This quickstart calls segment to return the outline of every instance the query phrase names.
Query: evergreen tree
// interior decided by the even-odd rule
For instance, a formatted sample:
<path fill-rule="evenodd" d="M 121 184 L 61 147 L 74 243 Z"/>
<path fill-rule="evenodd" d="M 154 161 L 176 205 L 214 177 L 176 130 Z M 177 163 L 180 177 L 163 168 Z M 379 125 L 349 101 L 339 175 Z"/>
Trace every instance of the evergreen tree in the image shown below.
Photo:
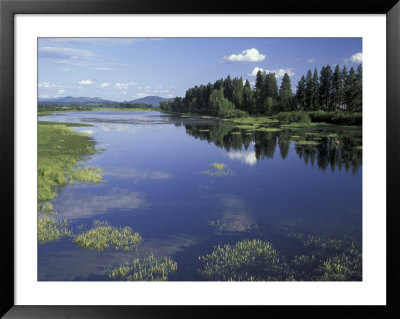
<path fill-rule="evenodd" d="M 281 108 L 281 111 L 289 111 L 292 109 L 293 101 L 293 95 L 291 87 L 291 83 L 289 75 L 285 73 L 282 79 L 282 80 L 279 92 L 279 96 Z"/>
<path fill-rule="evenodd" d="M 312 82 L 312 88 L 311 101 L 311 105 L 313 110 L 317 110 L 320 109 L 320 105 L 319 100 L 320 100 L 319 93 L 319 78 L 317 69 L 315 68 L 313 75 Z"/>
<path fill-rule="evenodd" d="M 345 90 L 344 94 L 345 96 L 345 101 L 347 105 L 348 110 L 353 111 L 356 109 L 355 98 L 354 100 L 355 95 L 356 85 L 356 77 L 354 67 L 351 67 L 351 68 L 347 77 L 345 85 Z"/>
<path fill-rule="evenodd" d="M 341 73 L 339 65 L 336 65 L 335 70 L 333 76 L 333 90 L 332 92 L 333 96 L 332 96 L 334 103 L 334 105 L 335 109 L 338 105 L 342 105 L 343 100 L 342 81 L 342 73 Z"/>
<path fill-rule="evenodd" d="M 298 83 L 296 92 L 296 96 L 298 104 L 304 109 L 305 109 L 305 101 L 306 83 L 306 79 L 303 75 Z"/>
<path fill-rule="evenodd" d="M 314 101 L 313 102 L 314 89 L 314 85 L 313 81 L 312 74 L 311 70 L 308 70 L 306 78 L 305 100 L 305 105 L 304 109 L 308 111 L 309 110 L 313 109 L 313 105 Z"/>
<path fill-rule="evenodd" d="M 354 89 L 355 93 L 353 98 L 354 100 L 354 106 L 356 111 L 361 112 L 362 110 L 362 65 L 360 64 L 357 68 L 357 72 L 355 76 L 355 87 Z"/>
<path fill-rule="evenodd" d="M 250 84 L 248 80 L 246 80 L 243 90 L 243 110 L 248 112 L 250 114 L 254 114 L 256 113 L 255 100 L 254 102 L 253 92 L 251 88 Z"/>
<path fill-rule="evenodd" d="M 333 102 L 332 101 L 333 81 L 333 77 L 332 70 L 329 64 L 325 67 L 322 67 L 320 73 L 320 88 L 319 86 L 320 102 L 322 107 L 327 110 L 332 109 Z"/>
<path fill-rule="evenodd" d="M 256 110 L 257 115 L 258 114 L 264 114 L 265 112 L 266 93 L 265 92 L 264 82 L 266 75 L 264 71 L 263 73 L 260 69 L 256 74 L 255 89 Z"/>

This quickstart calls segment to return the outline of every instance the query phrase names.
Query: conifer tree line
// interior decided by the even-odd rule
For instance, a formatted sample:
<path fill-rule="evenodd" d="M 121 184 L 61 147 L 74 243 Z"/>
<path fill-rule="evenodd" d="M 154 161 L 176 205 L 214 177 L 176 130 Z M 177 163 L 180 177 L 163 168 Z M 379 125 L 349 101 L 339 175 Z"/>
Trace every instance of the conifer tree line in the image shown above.
<path fill-rule="evenodd" d="M 340 109 L 352 112 L 362 112 L 362 65 L 360 64 L 356 70 L 352 66 L 348 72 L 345 65 L 342 69 L 337 65 L 333 72 L 330 65 L 322 67 L 319 73 L 315 67 L 314 72 L 308 69 L 307 76 L 303 75 L 297 85 L 297 90 L 295 95 L 292 91 L 291 80 L 288 74 L 284 74 L 279 89 L 275 73 L 269 73 L 259 70 L 256 75 L 254 89 L 248 80 L 244 81 L 241 77 L 232 79 L 229 75 L 227 78 L 218 80 L 213 84 L 202 85 L 189 88 L 183 98 L 177 97 L 171 101 L 163 101 L 160 105 L 163 110 L 171 112 L 189 113 L 227 117 L 239 117 L 247 114 L 256 115 L 271 115 L 281 112 L 287 112 L 300 110 L 309 111 L 315 111 L 319 110 L 332 111 Z"/>

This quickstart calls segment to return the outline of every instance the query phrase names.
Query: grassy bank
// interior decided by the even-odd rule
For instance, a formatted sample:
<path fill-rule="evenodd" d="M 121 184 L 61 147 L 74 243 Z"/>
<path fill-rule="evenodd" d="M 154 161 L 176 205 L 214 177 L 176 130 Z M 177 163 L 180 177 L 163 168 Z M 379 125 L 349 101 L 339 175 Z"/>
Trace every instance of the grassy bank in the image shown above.
<path fill-rule="evenodd" d="M 92 167 L 80 167 L 79 163 L 88 155 L 96 154 L 95 141 L 85 134 L 73 132 L 68 126 L 90 126 L 90 125 L 74 123 L 49 122 L 39 121 L 38 123 L 38 201 L 48 201 L 57 196 L 57 189 L 69 183 L 71 184 L 77 181 L 92 182 L 98 183 L 101 179 L 101 172 L 98 168 Z"/>

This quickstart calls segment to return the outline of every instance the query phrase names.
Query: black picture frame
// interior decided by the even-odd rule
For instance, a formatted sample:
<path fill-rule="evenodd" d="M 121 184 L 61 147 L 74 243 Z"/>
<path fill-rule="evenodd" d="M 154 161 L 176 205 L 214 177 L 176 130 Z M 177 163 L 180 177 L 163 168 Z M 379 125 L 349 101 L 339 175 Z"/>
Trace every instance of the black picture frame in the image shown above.
<path fill-rule="evenodd" d="M 370 315 L 375 318 L 389 318 L 400 317 L 398 302 L 400 297 L 397 291 L 399 280 L 395 262 L 397 245 L 399 241 L 399 220 L 397 216 L 399 211 L 398 193 L 399 171 L 397 167 L 400 160 L 399 146 L 400 126 L 400 67 L 399 63 L 400 51 L 400 2 L 396 0 L 318 0 L 254 1 L 250 4 L 207 0 L 196 2 L 176 0 L 31 0 L 0 0 L 0 140 L 1 160 L 0 180 L 3 184 L 1 218 L 2 229 L 0 233 L 2 246 L 0 287 L 1 291 L 1 303 L 0 314 L 6 318 L 147 318 L 182 317 L 187 318 L 216 316 L 224 318 L 232 315 L 248 317 L 260 310 L 270 317 L 286 316 L 307 317 L 331 316 L 344 318 Z M 132 14 L 140 14 L 331 14 L 385 14 L 387 21 L 387 77 L 386 160 L 387 196 L 386 200 L 387 240 L 387 306 L 236 306 L 232 307 L 222 306 L 22 306 L 14 304 L 14 189 L 15 185 L 14 122 L 14 14 Z"/>

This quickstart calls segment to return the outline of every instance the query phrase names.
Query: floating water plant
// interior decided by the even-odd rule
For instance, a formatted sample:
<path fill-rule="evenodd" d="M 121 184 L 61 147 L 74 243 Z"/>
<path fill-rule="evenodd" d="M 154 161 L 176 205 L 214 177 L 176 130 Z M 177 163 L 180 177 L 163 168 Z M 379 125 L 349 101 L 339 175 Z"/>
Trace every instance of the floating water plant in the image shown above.
<path fill-rule="evenodd" d="M 254 230 L 259 229 L 258 225 L 256 224 L 243 223 L 239 222 L 230 223 L 228 224 L 218 219 L 215 221 L 213 220 L 209 221 L 209 225 L 216 228 L 221 231 L 241 231 L 241 232 Z"/>
<path fill-rule="evenodd" d="M 211 166 L 218 170 L 224 170 L 226 167 L 227 166 L 223 163 L 214 163 L 210 164 Z"/>
<path fill-rule="evenodd" d="M 231 171 L 229 170 L 227 165 L 223 163 L 212 163 L 208 165 L 214 168 L 214 170 L 205 170 L 200 172 L 201 174 L 211 176 L 228 176 L 233 175 Z"/>
<path fill-rule="evenodd" d="M 142 261 L 138 259 L 134 259 L 131 263 L 126 263 L 121 265 L 117 267 L 108 269 L 105 273 L 108 278 L 112 280 L 129 281 L 167 281 L 169 273 L 177 271 L 177 263 L 167 256 L 158 261 L 152 253 L 149 257 L 145 257 Z"/>
<path fill-rule="evenodd" d="M 311 140 L 303 140 L 299 141 L 296 141 L 296 145 L 303 146 L 315 146 L 320 144 L 319 142 Z"/>
<path fill-rule="evenodd" d="M 74 243 L 85 249 L 95 250 L 100 251 L 110 248 L 117 250 L 121 250 L 128 251 L 135 249 L 143 240 L 139 233 L 133 233 L 132 228 L 128 227 L 123 227 L 118 228 L 111 226 L 106 222 L 95 221 L 93 228 L 86 232 L 78 235 L 74 239 Z"/>
<path fill-rule="evenodd" d="M 217 246 L 211 254 L 198 257 L 203 264 L 203 268 L 199 271 L 206 279 L 225 281 L 251 281 L 255 280 L 260 281 L 285 280 L 288 276 L 288 270 L 285 262 L 281 259 L 276 251 L 269 242 L 256 239 L 254 240 L 245 240 L 238 242 L 234 245 L 227 244 L 223 246 Z"/>
<path fill-rule="evenodd" d="M 328 258 L 323 264 L 322 269 L 323 273 L 318 280 L 325 281 L 350 281 L 361 280 L 362 266 L 362 258 L 361 254 L 352 255 L 350 254 L 343 253 L 330 258 Z"/>
<path fill-rule="evenodd" d="M 37 229 L 38 241 L 41 244 L 49 243 L 60 239 L 65 236 L 72 236 L 72 232 L 68 229 L 69 223 L 67 220 L 58 221 L 51 217 L 48 216 L 38 217 L 38 225 Z"/>
<path fill-rule="evenodd" d="M 257 131 L 272 132 L 279 132 L 280 130 L 280 128 L 270 127 L 260 127 L 256 129 Z"/>

